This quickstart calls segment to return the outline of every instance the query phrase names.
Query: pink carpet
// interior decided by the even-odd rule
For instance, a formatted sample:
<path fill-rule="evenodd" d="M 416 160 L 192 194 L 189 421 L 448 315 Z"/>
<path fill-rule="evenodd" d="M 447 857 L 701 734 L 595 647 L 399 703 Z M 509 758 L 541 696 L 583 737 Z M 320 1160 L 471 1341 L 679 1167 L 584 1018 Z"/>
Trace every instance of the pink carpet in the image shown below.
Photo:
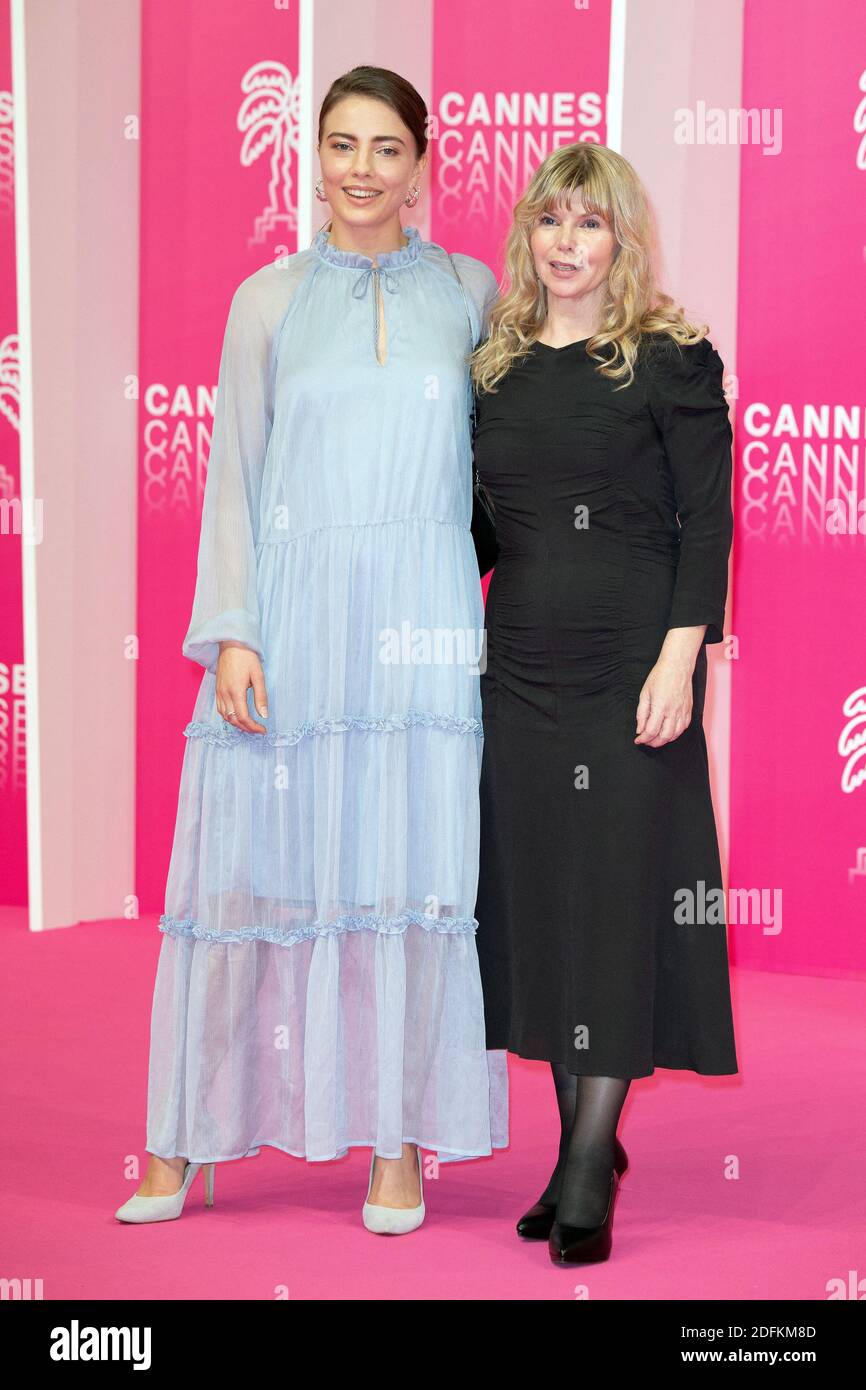
<path fill-rule="evenodd" d="M 866 983 L 734 970 L 733 982 L 740 1076 L 716 1079 L 665 1071 L 632 1083 L 620 1132 L 632 1163 L 617 1201 L 612 1259 L 600 1266 L 555 1269 L 543 1244 L 519 1242 L 513 1220 L 539 1195 L 555 1156 L 556 1126 L 552 1086 L 545 1065 L 511 1058 L 511 1148 L 490 1159 L 446 1167 L 426 1182 L 427 1220 L 419 1231 L 401 1239 L 372 1236 L 359 1222 L 369 1166 L 369 1150 L 330 1164 L 309 1165 L 269 1147 L 253 1158 L 217 1166 L 214 1209 L 205 1210 L 200 1176 L 178 1221 L 150 1226 L 122 1226 L 112 1212 L 138 1186 L 123 1177 L 127 1154 L 143 1155 L 150 997 L 161 936 L 154 921 L 88 925 L 36 935 L 28 933 L 23 911 L 0 912 L 4 1136 L 0 1204 L 0 1277 L 43 1280 L 43 1298 L 273 1300 L 284 1287 L 291 1299 L 575 1299 L 585 1288 L 592 1299 L 827 1299 L 827 1281 L 864 1273 L 863 1117 L 866 1088 L 863 1023 Z"/>

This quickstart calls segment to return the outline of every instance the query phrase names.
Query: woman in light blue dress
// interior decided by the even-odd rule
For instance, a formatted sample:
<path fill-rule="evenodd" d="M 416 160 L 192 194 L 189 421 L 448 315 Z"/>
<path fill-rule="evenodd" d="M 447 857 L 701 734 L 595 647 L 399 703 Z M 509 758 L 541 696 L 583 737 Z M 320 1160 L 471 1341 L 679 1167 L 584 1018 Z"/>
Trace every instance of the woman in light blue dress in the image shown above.
<path fill-rule="evenodd" d="M 482 739 L 478 666 L 484 618 L 473 540 L 468 354 L 481 339 L 498 283 L 486 265 L 464 254 L 453 257 L 398 221 L 401 204 L 414 205 L 426 156 L 426 107 L 412 86 L 386 69 L 359 68 L 332 84 L 319 116 L 320 195 L 331 204 L 333 219 L 308 248 L 250 274 L 232 298 L 222 353 L 192 617 L 182 651 L 205 668 L 187 736 L 153 1004 L 147 1123 L 148 1176 L 117 1216 L 143 1222 L 177 1216 L 200 1164 L 211 1203 L 214 1162 L 240 1158 L 267 1144 L 311 1160 L 333 1160 L 357 1144 L 374 1148 L 364 1224 L 379 1232 L 412 1230 L 424 1215 L 419 1146 L 447 1161 L 485 1155 L 508 1142 L 505 1052 L 487 1052 L 473 913 L 478 871 L 478 787 Z"/>

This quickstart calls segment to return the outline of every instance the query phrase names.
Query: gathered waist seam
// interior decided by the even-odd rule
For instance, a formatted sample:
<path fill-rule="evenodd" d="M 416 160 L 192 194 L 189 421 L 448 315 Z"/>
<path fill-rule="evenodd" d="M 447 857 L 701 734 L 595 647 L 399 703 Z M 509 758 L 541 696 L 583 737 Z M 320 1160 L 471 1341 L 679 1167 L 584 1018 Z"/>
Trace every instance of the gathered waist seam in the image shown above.
<path fill-rule="evenodd" d="M 413 515 L 382 519 L 366 522 L 330 523 L 293 534 L 283 539 L 274 538 L 259 540 L 256 544 L 256 549 L 271 545 L 289 545 L 302 538 L 327 530 L 359 530 L 382 526 L 404 524 L 408 522 L 416 522 L 457 527 L 469 534 L 471 525 L 462 521 L 424 516 Z"/>

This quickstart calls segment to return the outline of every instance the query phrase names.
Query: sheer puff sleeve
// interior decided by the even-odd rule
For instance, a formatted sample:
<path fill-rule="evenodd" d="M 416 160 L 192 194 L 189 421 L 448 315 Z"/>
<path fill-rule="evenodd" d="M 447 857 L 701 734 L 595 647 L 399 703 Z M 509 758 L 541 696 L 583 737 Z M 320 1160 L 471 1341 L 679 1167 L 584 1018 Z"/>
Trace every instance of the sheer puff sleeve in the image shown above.
<path fill-rule="evenodd" d="M 733 534 L 732 489 L 732 432 L 723 384 L 723 363 L 707 339 L 682 348 L 666 335 L 655 344 L 650 359 L 648 401 L 668 459 L 680 531 L 680 551 L 668 628 L 706 625 L 705 643 L 722 642 L 728 578 L 728 560 Z"/>
<path fill-rule="evenodd" d="M 452 258 L 474 312 L 473 333 L 473 348 L 488 336 L 490 311 L 499 294 L 499 286 L 496 276 L 486 263 L 464 253 L 454 252 Z"/>
<path fill-rule="evenodd" d="M 190 625 L 183 642 L 182 654 L 215 672 L 220 640 L 238 641 L 264 658 L 257 590 L 257 561 L 256 557 L 262 477 L 273 418 L 273 384 L 272 335 L 261 276 L 255 273 L 240 284 L 231 301 L 221 352 L 211 445 L 203 499 L 195 594 Z"/>

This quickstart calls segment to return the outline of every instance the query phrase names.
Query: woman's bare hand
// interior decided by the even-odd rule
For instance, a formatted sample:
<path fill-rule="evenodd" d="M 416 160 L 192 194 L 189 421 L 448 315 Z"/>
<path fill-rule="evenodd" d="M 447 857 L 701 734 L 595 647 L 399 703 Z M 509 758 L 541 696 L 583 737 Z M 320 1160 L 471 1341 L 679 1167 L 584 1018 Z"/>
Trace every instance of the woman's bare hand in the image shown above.
<path fill-rule="evenodd" d="M 226 641 L 221 643 L 216 673 L 216 702 L 218 713 L 232 725 L 252 733 L 268 733 L 266 727 L 253 720 L 248 713 L 247 691 L 252 685 L 255 707 L 260 716 L 267 717 L 267 699 L 263 669 L 258 655 L 243 645 Z"/>
<path fill-rule="evenodd" d="M 693 703 L 692 680 L 697 657 L 706 633 L 706 625 L 668 628 L 657 662 L 649 673 L 640 694 L 637 711 L 637 736 L 633 742 L 652 747 L 659 747 L 674 740 L 682 734 L 691 722 Z"/>
<path fill-rule="evenodd" d="M 637 709 L 637 736 L 633 742 L 654 747 L 659 747 L 678 738 L 690 724 L 693 704 L 692 683 L 692 670 L 689 664 L 661 657 L 650 672 L 642 688 Z"/>

